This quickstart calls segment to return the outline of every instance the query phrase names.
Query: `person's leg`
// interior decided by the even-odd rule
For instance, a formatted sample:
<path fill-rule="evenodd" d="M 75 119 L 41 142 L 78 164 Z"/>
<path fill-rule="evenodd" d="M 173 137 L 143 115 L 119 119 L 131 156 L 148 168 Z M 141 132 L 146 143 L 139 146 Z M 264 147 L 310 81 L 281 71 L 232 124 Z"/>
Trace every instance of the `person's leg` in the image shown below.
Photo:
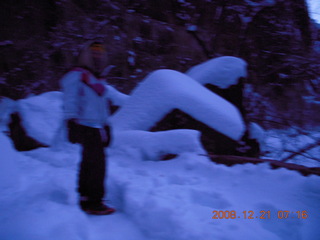
<path fill-rule="evenodd" d="M 82 209 L 88 213 L 102 215 L 113 213 L 115 210 L 104 205 L 102 201 L 105 193 L 105 183 L 104 185 L 106 174 L 106 161 L 105 157 L 104 148 L 99 130 L 94 128 L 87 127 L 83 127 L 82 156 L 82 160 L 80 165 L 80 169 L 78 182 L 79 186 L 78 190 L 80 195 L 80 205 Z"/>
<path fill-rule="evenodd" d="M 105 156 L 100 134 L 99 129 L 87 127 L 83 127 L 82 160 L 80 165 L 79 180 L 79 194 L 93 200 L 101 201 L 104 195 L 105 191 L 104 184 L 106 168 L 106 163 Z"/>

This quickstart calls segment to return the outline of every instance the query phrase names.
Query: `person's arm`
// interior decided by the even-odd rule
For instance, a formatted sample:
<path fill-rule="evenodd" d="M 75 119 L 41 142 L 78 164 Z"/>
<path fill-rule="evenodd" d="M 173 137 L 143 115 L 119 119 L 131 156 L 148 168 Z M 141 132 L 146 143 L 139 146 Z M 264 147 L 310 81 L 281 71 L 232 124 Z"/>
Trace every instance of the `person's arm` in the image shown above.
<path fill-rule="evenodd" d="M 81 75 L 82 73 L 78 71 L 71 71 L 64 76 L 61 81 L 61 85 L 63 93 L 64 111 L 65 120 L 66 119 L 74 119 L 78 118 L 79 100 Z"/>
<path fill-rule="evenodd" d="M 63 108 L 65 121 L 67 129 L 68 136 L 68 140 L 72 143 L 77 143 L 81 142 L 81 136 L 76 119 L 78 118 L 79 103 L 80 85 L 80 81 L 82 76 L 82 72 L 72 71 L 64 76 L 61 80 L 61 86 L 63 93 Z"/>

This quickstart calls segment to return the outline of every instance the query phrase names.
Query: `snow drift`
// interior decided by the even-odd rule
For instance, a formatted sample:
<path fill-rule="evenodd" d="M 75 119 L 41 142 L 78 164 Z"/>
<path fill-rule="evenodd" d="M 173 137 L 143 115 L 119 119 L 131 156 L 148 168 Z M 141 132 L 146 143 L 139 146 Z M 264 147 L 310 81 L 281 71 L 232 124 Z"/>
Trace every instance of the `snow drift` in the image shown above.
<path fill-rule="evenodd" d="M 129 99 L 116 113 L 111 119 L 112 126 L 115 131 L 138 130 L 148 130 L 164 117 L 167 114 L 174 109 L 179 109 L 193 117 L 199 121 L 235 140 L 239 140 L 243 134 L 245 127 L 241 116 L 237 108 L 221 97 L 211 92 L 188 76 L 182 73 L 172 70 L 157 70 L 149 75 L 134 90 Z"/>
<path fill-rule="evenodd" d="M 18 100 L 18 110 L 22 117 L 23 121 L 23 126 L 27 129 L 27 133 L 32 137 L 43 143 L 50 145 L 52 142 L 62 122 L 62 92 L 48 92 L 42 94 L 24 99 Z"/>
<path fill-rule="evenodd" d="M 114 140 L 111 148 L 114 154 L 118 155 L 135 156 L 139 156 L 140 159 L 145 160 L 158 160 L 162 157 L 167 154 L 180 154 L 188 152 L 191 153 L 204 154 L 206 153 L 202 146 L 200 142 L 200 132 L 195 130 L 183 129 L 177 129 L 179 130 L 174 130 L 154 132 L 143 131 L 139 130 L 119 131 L 114 132 Z"/>
<path fill-rule="evenodd" d="M 243 60 L 239 58 L 230 56 L 222 56 L 224 57 L 219 57 L 211 59 L 207 61 L 193 67 L 186 72 L 186 74 L 203 85 L 207 84 L 211 84 L 223 89 L 227 88 L 233 85 L 237 84 L 240 77 L 247 77 L 247 63 Z"/>
<path fill-rule="evenodd" d="M 16 101 L 13 100 L 8 98 L 3 97 L 0 97 L 0 127 L 4 130 L 6 131 L 8 129 L 7 125 L 8 125 L 10 117 L 9 117 L 11 113 L 15 111 L 16 109 Z"/>
<path fill-rule="evenodd" d="M 228 167 L 210 162 L 206 157 L 188 152 L 188 148 L 179 149 L 182 153 L 176 159 L 169 161 L 142 161 L 140 154 L 128 148 L 131 155 L 121 156 L 114 149 L 110 149 L 108 156 L 109 169 L 107 182 L 108 198 L 118 211 L 112 216 L 88 216 L 79 210 L 76 193 L 77 165 L 79 157 L 79 149 L 74 145 L 65 142 L 64 147 L 59 149 L 45 148 L 21 153 L 14 150 L 8 138 L 0 133 L 0 191 L 0 240 L 54 240 L 58 239 L 79 240 L 203 240 L 232 240 L 237 239 L 260 240 L 318 240 L 320 232 L 319 226 L 320 192 L 319 188 L 320 180 L 318 176 L 303 177 L 299 173 L 282 169 L 273 170 L 266 164 L 253 165 L 247 164 Z M 188 139 L 190 145 L 197 137 L 197 131 L 181 130 L 181 138 L 172 138 L 179 136 L 171 133 L 151 133 L 144 131 L 136 130 L 130 141 L 139 141 L 143 144 L 148 143 L 144 150 L 152 154 L 163 146 L 175 150 L 175 143 Z M 52 106 L 61 104 L 60 97 L 54 98 L 52 105 L 43 108 L 43 103 L 52 94 L 42 94 L 32 106 L 45 112 Z M 236 211 L 238 219 L 213 219 L 213 211 Z M 261 217 L 261 211 L 270 211 L 270 218 L 262 219 L 257 218 L 249 219 L 244 217 L 243 211 L 254 211 L 254 216 Z M 290 212 L 290 218 L 279 219 L 277 213 L 285 210 Z M 44 137 L 48 139 L 54 125 L 42 130 Z M 307 211 L 309 218 L 303 219 L 298 217 L 297 211 Z M 59 122 L 61 118 L 59 111 L 52 115 L 52 121 Z M 68 157 L 74 164 L 56 164 L 60 161 L 66 162 Z M 30 117 L 29 122 L 36 122 L 40 119 Z M 124 131 L 120 134 L 130 134 L 130 131 Z M 38 115 L 29 113 L 28 116 L 36 117 Z M 25 111 L 35 111 L 31 108 Z"/>

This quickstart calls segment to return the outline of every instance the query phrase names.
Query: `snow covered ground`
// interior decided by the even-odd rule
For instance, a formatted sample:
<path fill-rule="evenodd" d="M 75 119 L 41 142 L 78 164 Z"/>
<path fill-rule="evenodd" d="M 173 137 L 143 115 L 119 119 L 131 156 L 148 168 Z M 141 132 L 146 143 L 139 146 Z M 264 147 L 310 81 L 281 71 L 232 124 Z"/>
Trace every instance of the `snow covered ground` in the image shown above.
<path fill-rule="evenodd" d="M 80 211 L 77 205 L 76 183 L 80 147 L 66 142 L 61 125 L 61 92 L 52 92 L 21 101 L 20 110 L 27 119 L 25 123 L 28 132 L 38 139 L 51 143 L 53 147 L 38 149 L 27 152 L 16 152 L 9 138 L 1 132 L 5 129 L 6 117 L 1 116 L 0 151 L 0 240 L 7 240 L 129 240 L 234 240 L 238 239 L 259 240 L 318 240 L 320 233 L 319 225 L 320 219 L 320 176 L 303 177 L 299 173 L 285 169 L 271 170 L 267 164 L 254 165 L 248 164 L 229 167 L 213 163 L 205 156 L 201 155 L 201 146 L 197 145 L 198 134 L 192 131 L 182 133 L 189 137 L 179 139 L 178 145 L 172 140 L 173 149 L 180 144 L 197 144 L 195 148 L 185 148 L 176 159 L 158 162 L 155 156 L 142 157 L 141 150 L 136 147 L 129 147 L 125 150 L 115 142 L 108 151 L 107 203 L 115 207 L 118 211 L 112 216 L 89 216 Z M 148 143 L 144 150 L 150 153 L 155 145 L 149 142 L 152 137 L 147 132 L 139 131 L 133 135 L 142 138 L 141 142 Z M 168 145 L 165 137 L 157 135 L 157 143 Z M 0 105 L 0 109 L 6 108 Z"/>
<path fill-rule="evenodd" d="M 1 178 L 0 213 L 1 211 L 0 239 L 7 240 L 80 239 L 93 240 L 152 239 L 159 240 L 214 239 L 223 240 L 244 239 L 257 240 L 261 239 L 278 240 L 292 239 L 297 240 L 317 240 L 319 236 L 320 178 L 316 176 L 303 177 L 296 172 L 283 169 L 272 170 L 266 165 L 254 165 L 248 164 L 229 167 L 212 163 L 205 157 L 190 153 L 182 154 L 176 159 L 168 161 L 144 161 L 126 153 L 120 154 L 110 148 L 109 157 L 108 199 L 119 211 L 111 216 L 87 216 L 78 209 L 75 188 L 77 163 L 79 158 L 78 147 L 65 142 L 65 150 L 41 149 L 23 153 L 16 152 L 7 138 L 1 134 Z M 212 219 L 215 214 L 211 211 L 232 211 L 236 211 L 237 217 L 233 219 Z M 287 219 L 278 219 L 278 211 L 291 211 Z M 270 211 L 270 219 L 260 219 L 262 211 Z M 302 219 L 302 211 L 307 211 L 308 218 Z M 254 211 L 253 219 L 248 219 L 250 211 Z"/>

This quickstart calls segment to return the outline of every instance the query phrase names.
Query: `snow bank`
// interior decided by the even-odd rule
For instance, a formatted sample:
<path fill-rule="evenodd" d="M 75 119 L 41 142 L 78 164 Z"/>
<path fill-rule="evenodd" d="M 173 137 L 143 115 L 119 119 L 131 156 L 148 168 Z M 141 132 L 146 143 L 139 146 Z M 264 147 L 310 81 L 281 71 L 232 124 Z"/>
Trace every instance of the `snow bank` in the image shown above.
<path fill-rule="evenodd" d="M 221 133 L 235 140 L 240 139 L 244 131 L 244 126 L 242 118 L 238 110 L 230 103 L 221 97 L 211 92 L 189 77 L 182 73 L 172 70 L 157 70 L 146 77 L 146 79 L 135 88 L 128 101 L 112 116 L 110 121 L 115 131 L 134 130 L 148 130 L 164 117 L 167 114 L 174 109 L 179 109 Z"/>
<path fill-rule="evenodd" d="M 224 57 L 219 57 L 212 59 L 200 64 L 193 67 L 186 72 L 186 74 L 203 85 L 207 84 L 211 84 L 223 89 L 227 88 L 233 85 L 237 84 L 240 77 L 247 77 L 247 63 L 243 60 L 239 58 L 230 56 L 222 56 Z"/>
<path fill-rule="evenodd" d="M 18 189 L 20 185 L 20 174 L 17 159 L 21 156 L 15 151 L 13 146 L 9 138 L 1 133 L 0 134 L 0 154 L 1 158 L 0 163 L 0 168 L 1 172 L 0 177 L 0 190 L 1 188 L 0 200 L 5 195 L 9 193 L 14 189 Z"/>
<path fill-rule="evenodd" d="M 53 155 L 50 148 L 33 150 L 27 153 L 19 153 L 14 150 L 8 138 L 0 133 L 0 191 L 0 240 L 54 240 L 58 239 L 79 240 L 145 240 L 198 240 L 203 239 L 232 240 L 236 239 L 263 240 L 267 239 L 274 240 L 318 240 L 320 233 L 319 225 L 320 219 L 320 176 L 303 177 L 297 172 L 284 169 L 271 170 L 267 164 L 247 164 L 228 167 L 210 162 L 207 158 L 198 154 L 199 148 L 195 147 L 192 153 L 186 147 L 197 142 L 198 132 L 191 130 L 180 130 L 152 133 L 138 130 L 119 132 L 118 140 L 124 141 L 133 148 L 136 141 L 146 145 L 147 154 L 154 156 L 152 150 L 159 152 L 164 148 L 182 152 L 178 157 L 170 161 L 141 161 L 141 154 L 129 149 L 130 157 L 126 154 L 121 155 L 112 148 L 108 155 L 108 198 L 118 211 L 112 216 L 86 216 L 77 206 L 76 182 L 77 176 L 76 165 L 55 165 L 54 163 L 66 157 L 66 152 L 74 159 L 79 159 L 79 152 L 75 147 L 72 152 L 68 143 Z M 213 219 L 214 211 L 236 211 L 237 219 Z M 278 211 L 290 211 L 290 217 L 286 219 L 278 219 Z M 270 211 L 270 219 L 260 219 L 261 211 Z M 254 219 L 249 219 L 244 217 L 244 211 L 254 211 Z M 307 219 L 298 218 L 298 212 L 307 211 Z M 61 116 L 54 116 L 58 122 Z M 48 130 L 42 134 L 51 134 Z M 141 233 L 147 234 L 146 239 Z"/>
<path fill-rule="evenodd" d="M 129 96 L 120 92 L 116 89 L 110 85 L 107 85 L 108 91 L 109 91 L 108 94 L 109 97 L 112 101 L 113 105 L 120 106 L 121 106 L 128 100 Z"/>
<path fill-rule="evenodd" d="M 23 122 L 24 127 L 27 129 L 27 133 L 32 137 L 45 144 L 51 145 L 57 131 L 61 125 L 62 119 L 62 92 L 48 92 L 40 95 L 31 97 L 24 99 L 18 101 L 18 110 L 22 116 Z"/>
<path fill-rule="evenodd" d="M 16 110 L 16 101 L 13 100 L 8 98 L 0 98 L 0 129 L 7 130 L 7 126 L 9 122 L 10 118 L 10 114 Z"/>
<path fill-rule="evenodd" d="M 200 132 L 193 130 L 174 130 L 158 132 L 151 132 L 136 130 L 130 131 L 123 131 L 115 132 L 114 141 L 112 145 L 112 150 L 114 154 L 121 155 L 125 154 L 130 156 L 134 156 L 137 158 L 147 160 L 158 160 L 166 154 L 179 154 L 189 152 L 200 154 L 204 154 L 206 153 L 202 146 L 200 142 Z"/>
<path fill-rule="evenodd" d="M 75 192 L 69 189 L 75 189 L 71 176 L 69 172 L 62 169 L 53 169 L 33 159 L 27 157 L 21 153 L 16 152 L 8 138 L 0 133 L 0 141 L 1 145 L 0 152 L 1 159 L 0 164 L 0 187 L 1 191 L 0 198 L 0 239 L 5 240 L 17 239 L 18 240 L 40 240 L 44 239 L 51 240 L 60 239 L 83 240 L 87 239 L 87 230 L 83 214 L 74 206 Z M 49 154 L 48 148 L 46 153 Z M 61 183 L 61 179 L 64 179 Z"/>
<path fill-rule="evenodd" d="M 57 141 L 66 141 L 65 130 L 62 125 L 63 117 L 63 102 L 62 100 L 63 92 L 53 91 L 52 92 L 48 92 L 35 96 L 24 99 L 18 101 L 18 110 L 22 116 L 23 121 L 22 123 L 25 128 L 28 129 L 28 134 L 39 141 L 48 145 L 57 144 Z M 108 90 L 114 104 L 121 106 L 128 99 L 127 95 L 121 93 L 111 86 L 108 86 Z"/>
<path fill-rule="evenodd" d="M 184 154 L 172 161 L 144 162 L 134 158 L 127 159 L 115 155 L 110 162 L 109 186 L 110 194 L 113 203 L 139 225 L 149 238 L 160 240 L 218 239 L 232 240 L 237 239 L 262 240 L 266 239 L 279 240 L 293 239 L 298 240 L 317 240 L 320 233 L 318 226 L 319 216 L 317 212 L 319 207 L 320 195 L 319 188 L 320 178 L 316 176 L 303 177 L 296 172 L 283 169 L 273 170 L 266 164 L 255 165 L 249 164 L 228 167 L 209 162 L 207 158 L 192 154 Z M 214 213 L 211 211 L 236 211 L 237 219 L 213 219 Z M 290 219 L 278 219 L 278 211 L 290 211 Z M 307 211 L 308 219 L 297 218 L 296 211 Z M 270 219 L 260 219 L 261 211 L 270 211 Z M 254 211 L 254 219 L 245 218 L 243 211 Z"/>
<path fill-rule="evenodd" d="M 67 142 L 66 135 L 66 130 L 62 123 L 62 92 L 49 92 L 18 101 L 19 111 L 23 118 L 23 124 L 30 135 L 36 139 L 52 146 L 49 150 L 43 149 L 39 149 L 25 153 L 27 155 L 34 158 L 38 158 L 54 166 L 63 167 L 69 167 L 73 166 L 79 161 L 79 157 L 70 157 L 76 152 L 80 150 L 78 145 L 72 145 Z M 140 155 L 142 159 L 157 160 L 162 156 L 167 153 L 179 154 L 184 151 L 202 153 L 204 153 L 199 139 L 200 137 L 198 132 L 193 130 L 176 130 L 173 131 L 154 133 L 143 131 L 134 131 L 128 132 L 114 131 L 114 141 L 115 150 L 130 155 L 132 151 Z M 118 99 L 117 103 L 121 105 L 128 100 L 128 96 L 119 94 L 115 89 L 112 93 L 111 89 L 113 99 Z M 63 150 L 63 154 L 59 151 Z"/>
<path fill-rule="evenodd" d="M 88 240 L 88 235 L 85 216 L 77 209 L 75 208 L 71 210 L 58 204 L 52 202 L 35 199 L 35 203 L 36 203 L 42 206 L 36 206 L 30 203 L 24 206 L 24 209 L 20 204 L 17 206 L 14 205 L 10 207 L 12 215 L 3 220 L 0 229 L 0 238 L 4 240 L 45 240 L 67 239 L 70 240 Z"/>

